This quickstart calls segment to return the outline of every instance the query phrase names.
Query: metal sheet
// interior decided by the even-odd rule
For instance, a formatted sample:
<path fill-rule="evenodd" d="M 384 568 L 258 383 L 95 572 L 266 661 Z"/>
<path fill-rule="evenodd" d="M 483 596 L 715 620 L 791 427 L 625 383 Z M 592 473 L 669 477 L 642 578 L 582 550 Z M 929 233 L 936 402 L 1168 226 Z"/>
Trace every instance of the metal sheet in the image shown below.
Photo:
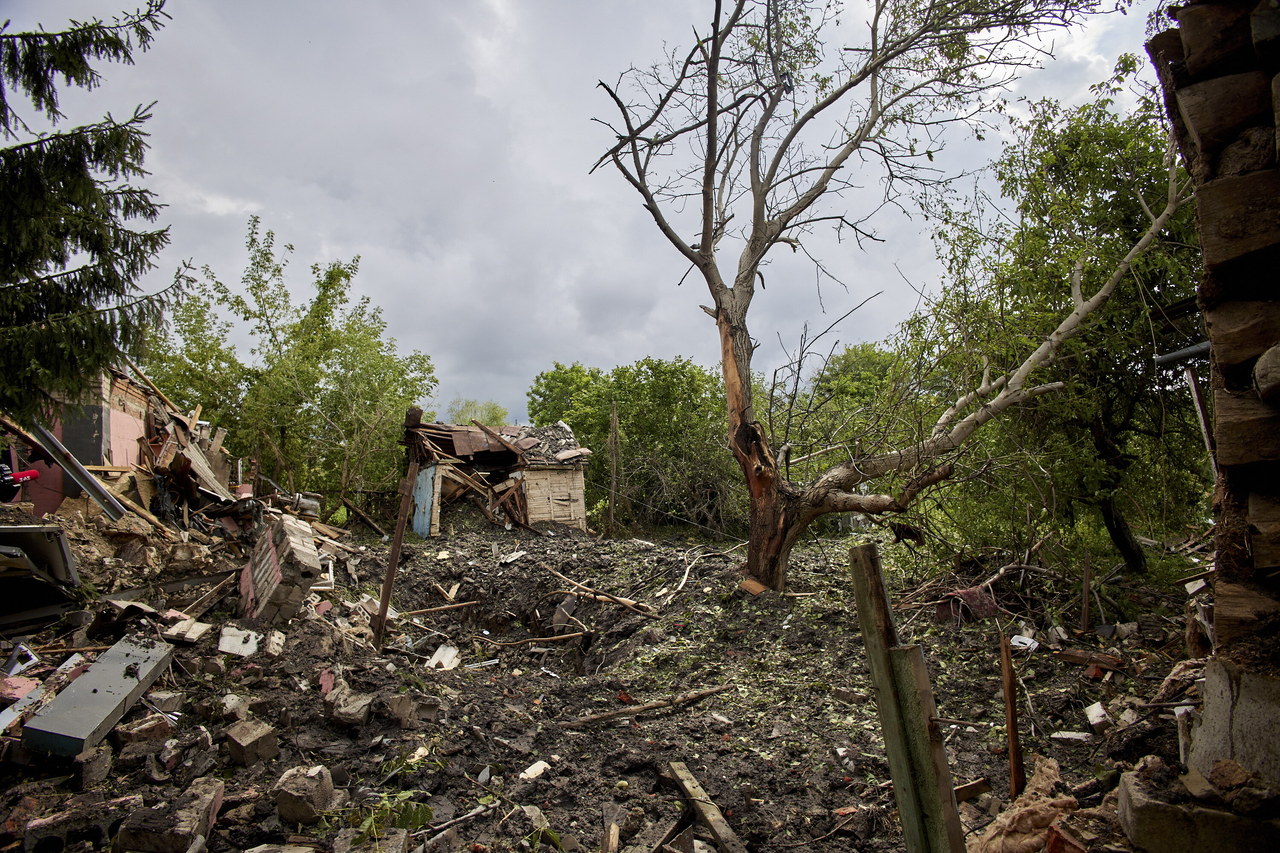
<path fill-rule="evenodd" d="M 434 502 L 437 498 L 436 489 L 436 465 L 431 465 L 421 469 L 413 486 L 413 508 L 412 527 L 414 533 L 423 538 L 429 538 L 432 534 L 432 511 Z"/>
<path fill-rule="evenodd" d="M 118 521 L 125 515 L 126 510 L 114 496 L 82 465 L 52 433 L 40 424 L 35 424 L 32 429 L 32 433 L 42 447 L 72 479 L 98 503 L 111 520 Z"/>

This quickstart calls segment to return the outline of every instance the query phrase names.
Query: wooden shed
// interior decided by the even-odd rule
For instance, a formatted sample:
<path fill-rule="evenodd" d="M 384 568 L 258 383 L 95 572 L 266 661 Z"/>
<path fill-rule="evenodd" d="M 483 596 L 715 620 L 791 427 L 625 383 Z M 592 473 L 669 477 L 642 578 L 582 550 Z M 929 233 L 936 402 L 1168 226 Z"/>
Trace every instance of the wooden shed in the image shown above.
<path fill-rule="evenodd" d="M 586 530 L 583 466 L 591 451 L 578 445 L 571 428 L 562 422 L 548 427 L 517 426 L 489 427 L 481 425 L 422 424 L 419 410 L 411 410 L 406 421 L 405 441 L 411 458 L 420 465 L 414 488 L 413 530 L 420 536 L 439 535 L 441 510 L 462 501 L 478 506 L 495 525 L 528 527 L 538 523 L 558 523 Z"/>

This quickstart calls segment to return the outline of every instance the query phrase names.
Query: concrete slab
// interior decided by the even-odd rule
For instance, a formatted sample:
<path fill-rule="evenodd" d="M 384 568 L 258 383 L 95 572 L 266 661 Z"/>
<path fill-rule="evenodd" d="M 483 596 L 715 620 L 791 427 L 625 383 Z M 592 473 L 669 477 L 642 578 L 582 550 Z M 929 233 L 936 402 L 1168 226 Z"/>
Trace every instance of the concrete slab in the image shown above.
<path fill-rule="evenodd" d="M 1122 774 L 1119 790 L 1118 812 L 1121 825 L 1130 841 L 1146 853 L 1270 853 L 1280 849 L 1280 820 L 1265 821 L 1244 817 L 1228 811 L 1187 804 L 1171 804 L 1151 798 L 1144 790 L 1136 772 Z"/>
<path fill-rule="evenodd" d="M 1280 787 L 1280 726 L 1276 726 L 1276 708 L 1280 706 L 1280 678 L 1248 671 L 1215 657 L 1205 666 L 1204 702 L 1192 735 L 1187 764 L 1209 778 L 1216 760 L 1233 759 L 1249 770 L 1257 773 L 1272 786 Z"/>
<path fill-rule="evenodd" d="M 23 745 L 30 749 L 59 755 L 74 756 L 97 745 L 169 665 L 175 649 L 172 645 L 142 636 L 128 636 L 111 647 L 82 675 L 64 689 L 23 727 Z"/>

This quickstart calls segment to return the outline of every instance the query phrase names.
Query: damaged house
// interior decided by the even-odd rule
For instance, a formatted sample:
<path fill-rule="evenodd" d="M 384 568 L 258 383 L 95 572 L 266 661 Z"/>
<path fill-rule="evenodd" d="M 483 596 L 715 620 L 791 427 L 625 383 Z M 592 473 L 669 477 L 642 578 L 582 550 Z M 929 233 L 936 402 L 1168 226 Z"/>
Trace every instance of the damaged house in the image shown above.
<path fill-rule="evenodd" d="M 412 530 L 422 537 L 439 535 L 441 509 L 464 499 L 479 508 L 492 523 L 527 528 L 539 522 L 554 522 L 585 530 L 584 465 L 592 451 L 579 445 L 570 427 L 562 422 L 548 427 L 505 426 L 494 429 L 475 422 L 471 426 L 421 422 L 421 411 L 413 408 L 406 419 L 405 440 L 410 460 L 420 466 L 413 488 Z"/>
<path fill-rule="evenodd" d="M 0 430 L 6 438 L 3 461 L 15 475 L 11 492 L 35 518 L 72 514 L 104 535 L 112 550 L 110 558 L 141 580 L 164 564 L 202 569 L 220 552 L 237 559 L 250 558 L 242 583 L 243 598 L 260 614 L 265 607 L 287 612 L 322 574 L 329 577 L 333 560 L 344 547 L 333 540 L 347 531 L 318 524 L 319 495 L 255 494 L 255 467 L 229 455 L 223 444 L 227 431 L 199 420 L 200 408 L 184 414 L 148 378 L 114 371 L 104 376 L 85 404 L 65 407 L 47 428 L 39 424 L 27 429 L 0 415 Z M 67 541 L 68 534 L 59 523 L 0 524 L 0 628 L 9 629 L 53 619 L 73 606 L 80 581 Z M 289 583 L 290 554 L 309 545 L 302 561 L 305 582 Z M 284 550 L 279 525 L 297 522 Z M 197 580 L 220 581 L 226 578 L 197 576 Z M 271 572 L 263 572 L 264 561 L 270 561 Z"/>

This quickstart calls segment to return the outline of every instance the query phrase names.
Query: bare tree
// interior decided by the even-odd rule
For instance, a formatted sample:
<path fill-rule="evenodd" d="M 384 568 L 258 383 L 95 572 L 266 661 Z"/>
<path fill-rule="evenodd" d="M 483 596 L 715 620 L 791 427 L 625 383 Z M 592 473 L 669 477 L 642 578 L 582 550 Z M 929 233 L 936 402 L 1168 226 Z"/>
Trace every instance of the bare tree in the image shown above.
<path fill-rule="evenodd" d="M 903 511 L 922 490 L 953 473 L 945 458 L 1000 412 L 1054 388 L 1031 383 L 1031 373 L 1052 361 L 1061 345 L 1115 289 L 1135 257 L 1145 251 L 1183 200 L 1171 165 L 1169 194 L 1163 212 L 1151 214 L 1151 227 L 1118 267 L 1098 273 L 1082 257 L 1073 281 L 1074 311 L 1020 366 L 998 376 L 985 375 L 979 386 L 960 396 L 922 437 L 911 445 L 853 455 L 808 483 L 788 483 L 753 404 L 751 370 L 755 342 L 747 326 L 748 313 L 768 254 L 781 244 L 800 252 L 816 227 L 826 225 L 859 241 L 868 236 L 866 217 L 831 209 L 842 200 L 846 206 L 874 180 L 883 188 L 871 207 L 891 204 L 911 189 L 941 179 L 930 164 L 947 124 L 978 124 L 1001 87 L 1038 58 L 1037 37 L 1052 28 L 1070 26 L 1093 7 L 1087 0 L 871 0 L 844 11 L 840 4 L 791 0 L 715 0 L 709 34 L 696 35 L 693 47 L 650 69 L 632 69 L 604 88 L 617 108 L 616 142 L 596 166 L 611 162 L 638 193 L 661 233 L 689 262 L 708 286 L 722 354 L 730 446 L 745 476 L 751 501 L 747 572 L 774 589 L 784 588 L 789 551 L 810 522 L 828 512 L 890 513 Z M 898 494 L 863 494 L 857 486 L 892 473 L 907 478 Z M 860 44 L 829 53 L 824 40 L 832 30 L 861 33 Z"/>

